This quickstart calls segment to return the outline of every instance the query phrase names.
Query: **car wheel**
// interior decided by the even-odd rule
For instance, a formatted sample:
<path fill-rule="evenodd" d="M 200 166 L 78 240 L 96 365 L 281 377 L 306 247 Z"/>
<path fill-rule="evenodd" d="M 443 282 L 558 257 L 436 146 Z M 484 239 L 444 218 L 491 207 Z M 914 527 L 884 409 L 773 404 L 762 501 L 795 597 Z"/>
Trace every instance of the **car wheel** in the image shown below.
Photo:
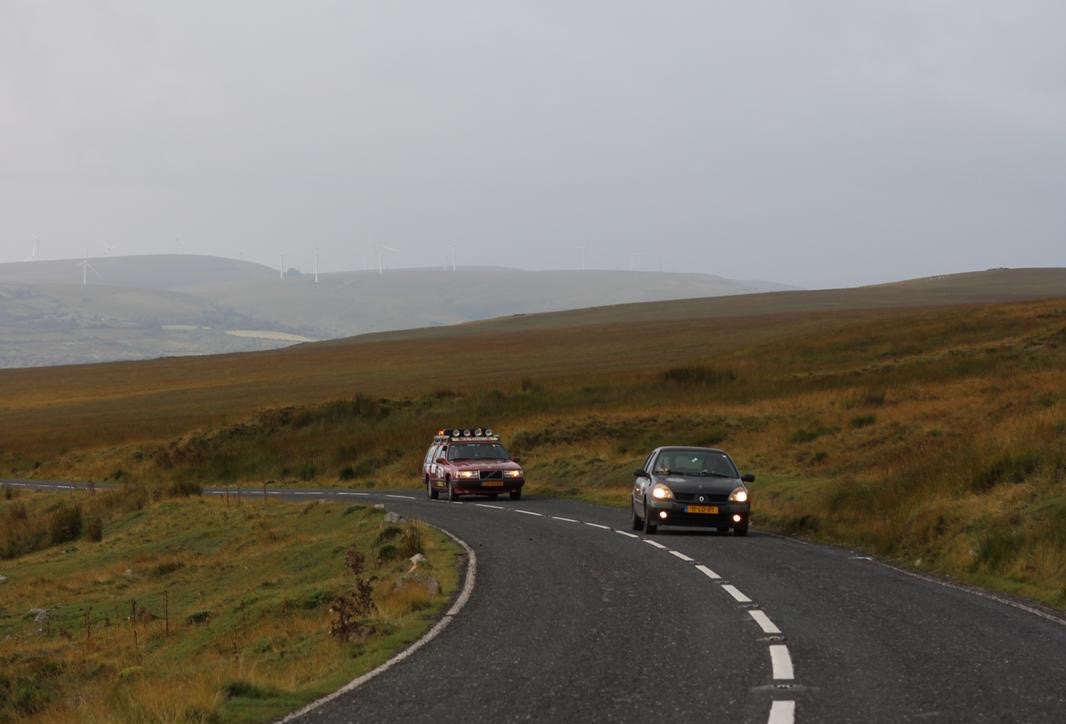
<path fill-rule="evenodd" d="M 634 509 L 632 515 L 632 530 L 639 531 L 643 529 L 643 522 Z"/>
<path fill-rule="evenodd" d="M 745 536 L 748 534 L 749 526 L 746 522 L 744 525 L 733 528 L 734 535 L 739 536 Z"/>
<path fill-rule="evenodd" d="M 427 495 L 429 499 L 439 499 L 439 491 L 434 488 L 432 481 L 428 478 L 426 478 L 426 483 Z"/>
<path fill-rule="evenodd" d="M 658 525 L 652 522 L 652 518 L 645 503 L 644 509 L 643 528 L 644 533 L 648 535 L 656 534 Z"/>
<path fill-rule="evenodd" d="M 447 482 L 447 499 L 452 502 L 458 501 L 460 496 L 456 493 L 453 482 L 449 479 Z"/>
<path fill-rule="evenodd" d="M 522 496 L 522 492 L 521 489 L 510 491 L 509 495 L 511 500 L 520 500 Z"/>

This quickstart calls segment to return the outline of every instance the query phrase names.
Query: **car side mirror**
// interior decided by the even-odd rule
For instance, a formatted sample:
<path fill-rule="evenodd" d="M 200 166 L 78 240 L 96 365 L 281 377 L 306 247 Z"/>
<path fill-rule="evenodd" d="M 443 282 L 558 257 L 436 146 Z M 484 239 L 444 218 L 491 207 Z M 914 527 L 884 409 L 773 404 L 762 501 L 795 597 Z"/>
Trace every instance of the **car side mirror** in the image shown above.
<path fill-rule="evenodd" d="M 751 483 L 755 482 L 755 475 L 751 473 L 745 473 L 741 478 L 742 482 Z"/>
<path fill-rule="evenodd" d="M 520 457 L 513 457 L 512 460 L 513 463 L 519 464 L 521 461 Z"/>
<path fill-rule="evenodd" d="M 639 478 L 648 477 L 648 473 L 643 469 L 633 470 L 633 476 Z"/>

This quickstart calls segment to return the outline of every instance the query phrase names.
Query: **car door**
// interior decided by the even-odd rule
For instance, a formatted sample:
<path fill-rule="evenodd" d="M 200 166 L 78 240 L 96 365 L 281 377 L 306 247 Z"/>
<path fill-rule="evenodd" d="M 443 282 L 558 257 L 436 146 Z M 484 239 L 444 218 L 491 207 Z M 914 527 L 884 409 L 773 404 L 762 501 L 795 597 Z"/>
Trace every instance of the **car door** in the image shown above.
<path fill-rule="evenodd" d="M 642 513 L 647 489 L 650 479 L 646 477 L 636 477 L 634 481 L 633 498 L 634 509 Z M 652 463 L 655 456 L 654 450 L 645 460 L 642 468 L 646 474 L 650 475 L 652 468 Z"/>

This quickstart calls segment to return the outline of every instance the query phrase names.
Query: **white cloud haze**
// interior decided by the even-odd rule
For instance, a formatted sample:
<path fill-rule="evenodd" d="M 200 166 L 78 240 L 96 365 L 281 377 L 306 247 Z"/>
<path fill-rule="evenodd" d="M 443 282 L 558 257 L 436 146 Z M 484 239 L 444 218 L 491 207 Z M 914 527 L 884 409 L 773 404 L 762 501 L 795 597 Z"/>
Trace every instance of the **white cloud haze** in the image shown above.
<path fill-rule="evenodd" d="M 455 246 L 459 263 L 574 269 L 585 245 L 590 267 L 623 268 L 635 251 L 663 258 L 664 268 L 816 286 L 836 286 L 998 266 L 1066 266 L 1066 5 L 1060 2 L 808 0 L 690 2 L 548 1 L 301 2 L 4 0 L 0 13 L 0 261 L 22 260 L 38 236 L 46 258 L 176 251 L 217 254 L 310 268 L 316 244 L 325 270 L 371 266 L 377 243 L 395 247 L 394 265 L 442 264 Z"/>

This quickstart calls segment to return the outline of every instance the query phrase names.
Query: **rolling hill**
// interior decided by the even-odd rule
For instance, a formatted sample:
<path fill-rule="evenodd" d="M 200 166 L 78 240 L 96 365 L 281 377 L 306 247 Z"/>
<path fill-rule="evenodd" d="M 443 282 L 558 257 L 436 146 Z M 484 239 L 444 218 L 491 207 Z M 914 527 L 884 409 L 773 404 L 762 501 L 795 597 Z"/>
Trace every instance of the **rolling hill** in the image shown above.
<path fill-rule="evenodd" d="M 280 280 L 278 272 L 262 265 L 222 258 L 185 255 L 93 258 L 83 286 L 79 262 L 72 260 L 0 264 L 0 368 L 136 359 L 272 349 L 300 341 L 328 339 L 384 330 L 445 325 L 506 315 L 533 313 L 620 303 L 739 294 L 783 288 L 766 282 L 738 282 L 711 275 L 611 271 L 535 272 L 498 268 L 460 268 L 453 272 L 433 269 L 399 269 L 380 274 L 366 271 L 322 274 L 317 284 L 312 275 L 293 273 Z"/>
<path fill-rule="evenodd" d="M 427 436 L 441 425 L 492 425 L 523 458 L 532 490 L 619 502 L 632 485 L 629 472 L 658 443 L 720 445 L 760 477 L 753 487 L 757 525 L 859 547 L 927 570 L 1066 606 L 1066 308 L 1066 272 L 1063 268 L 990 271 L 845 290 L 791 292 L 621 305 L 379 333 L 254 353 L 0 371 L 0 475 L 48 479 L 91 479 L 154 485 L 197 482 L 254 485 L 270 480 L 318 485 L 415 487 Z"/>

